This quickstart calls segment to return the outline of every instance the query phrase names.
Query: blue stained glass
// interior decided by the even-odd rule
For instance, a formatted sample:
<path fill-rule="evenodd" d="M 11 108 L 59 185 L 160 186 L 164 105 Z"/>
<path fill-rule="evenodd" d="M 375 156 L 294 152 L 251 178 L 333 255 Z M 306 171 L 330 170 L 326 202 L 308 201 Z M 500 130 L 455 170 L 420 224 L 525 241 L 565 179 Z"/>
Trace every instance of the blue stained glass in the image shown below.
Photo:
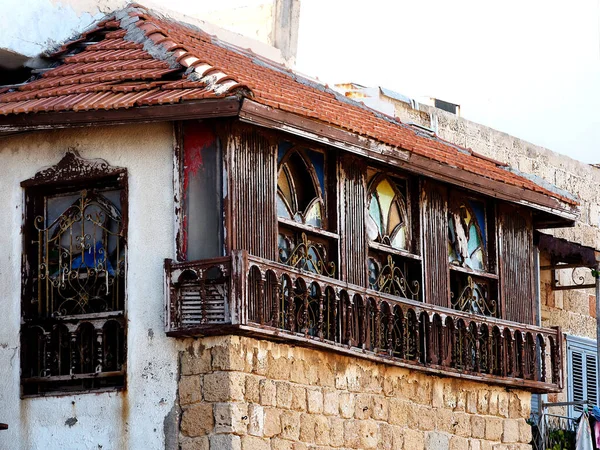
<path fill-rule="evenodd" d="M 485 208 L 483 203 L 477 201 L 469 200 L 469 205 L 474 213 L 479 227 L 481 231 L 481 236 L 483 240 L 482 244 L 485 249 L 486 247 L 486 237 L 485 214 Z"/>
<path fill-rule="evenodd" d="M 286 207 L 284 202 L 279 194 L 277 196 L 277 211 L 278 217 L 282 217 L 284 218 L 291 219 L 291 217 L 287 207 Z"/>
<path fill-rule="evenodd" d="M 324 175 L 324 156 L 322 153 L 313 151 L 307 151 L 307 153 L 315 170 L 320 186 L 321 192 L 323 193 L 325 192 Z"/>
<path fill-rule="evenodd" d="M 279 164 L 289 149 L 292 148 L 293 144 L 289 142 L 285 141 L 283 141 L 279 143 L 278 148 L 278 162 Z"/>
<path fill-rule="evenodd" d="M 383 235 L 383 233 L 381 221 L 381 213 L 377 199 L 374 195 L 373 195 L 370 202 L 369 209 L 370 216 L 372 217 L 376 224 L 379 231 L 379 236 Z"/>
<path fill-rule="evenodd" d="M 470 255 L 481 246 L 481 244 L 476 227 L 473 223 L 469 228 L 468 246 L 468 250 L 469 254 Z"/>

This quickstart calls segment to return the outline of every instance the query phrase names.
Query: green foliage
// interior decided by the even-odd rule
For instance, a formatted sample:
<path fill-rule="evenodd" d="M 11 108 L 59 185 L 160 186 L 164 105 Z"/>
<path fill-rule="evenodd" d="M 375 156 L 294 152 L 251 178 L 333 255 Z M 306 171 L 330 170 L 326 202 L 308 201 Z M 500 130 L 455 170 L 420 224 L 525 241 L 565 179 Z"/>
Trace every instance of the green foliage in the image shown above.
<path fill-rule="evenodd" d="M 576 431 L 555 429 L 549 432 L 548 439 L 549 445 L 548 450 L 574 450 L 576 443 Z"/>

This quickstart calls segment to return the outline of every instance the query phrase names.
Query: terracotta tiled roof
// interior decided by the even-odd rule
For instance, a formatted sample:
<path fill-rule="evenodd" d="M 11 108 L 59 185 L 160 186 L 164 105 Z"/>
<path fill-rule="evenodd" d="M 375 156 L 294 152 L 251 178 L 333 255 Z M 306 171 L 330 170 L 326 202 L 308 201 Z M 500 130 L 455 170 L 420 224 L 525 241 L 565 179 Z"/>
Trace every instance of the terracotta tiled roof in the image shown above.
<path fill-rule="evenodd" d="M 321 121 L 469 172 L 529 190 L 542 193 L 573 205 L 576 201 L 508 170 L 500 164 L 433 136 L 429 136 L 390 117 L 385 116 L 349 99 L 322 85 L 302 77 L 282 66 L 243 49 L 227 44 L 192 26 L 161 17 L 141 6 L 132 5 L 99 24 L 76 40 L 66 44 L 54 55 L 60 64 L 35 80 L 12 89 L 0 89 L 0 115 L 52 111 L 129 108 L 137 106 L 174 103 L 190 100 L 225 97 L 236 94 L 270 107 Z"/>

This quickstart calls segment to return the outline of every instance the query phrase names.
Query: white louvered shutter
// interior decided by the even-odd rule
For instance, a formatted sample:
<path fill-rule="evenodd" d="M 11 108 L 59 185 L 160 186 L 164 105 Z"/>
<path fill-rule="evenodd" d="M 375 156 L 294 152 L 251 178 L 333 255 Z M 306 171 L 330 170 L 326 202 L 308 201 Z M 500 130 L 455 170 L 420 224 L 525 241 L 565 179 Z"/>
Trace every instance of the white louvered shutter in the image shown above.
<path fill-rule="evenodd" d="M 587 399 L 591 402 L 589 405 L 590 409 L 598 404 L 598 379 L 596 357 L 596 343 L 593 341 L 579 338 L 567 337 L 568 365 L 567 376 L 568 374 L 568 392 L 569 396 L 568 400 L 574 402 L 579 402 Z M 579 417 L 584 407 L 580 405 L 574 405 L 569 407 L 569 416 L 575 418 Z"/>

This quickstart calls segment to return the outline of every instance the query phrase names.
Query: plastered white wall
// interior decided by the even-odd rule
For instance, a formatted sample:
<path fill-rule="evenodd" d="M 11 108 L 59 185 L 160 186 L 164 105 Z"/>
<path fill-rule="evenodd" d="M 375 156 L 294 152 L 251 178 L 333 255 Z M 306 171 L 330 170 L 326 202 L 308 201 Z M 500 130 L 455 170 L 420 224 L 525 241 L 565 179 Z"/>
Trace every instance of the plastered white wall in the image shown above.
<path fill-rule="evenodd" d="M 9 429 L 0 433 L 0 450 L 165 449 L 165 423 L 170 423 L 176 399 L 177 371 L 177 342 L 165 335 L 163 325 L 163 260 L 174 255 L 173 171 L 172 129 L 168 123 L 148 125 L 122 126 L 39 132 L 0 138 L 0 248 L 0 422 L 9 424 Z M 68 148 L 75 148 L 83 158 L 103 158 L 111 165 L 125 167 L 128 171 L 129 193 L 128 265 L 127 272 L 127 391 L 119 392 L 20 399 L 19 381 L 20 273 L 22 202 L 21 181 L 30 178 L 41 168 L 58 163 Z"/>
<path fill-rule="evenodd" d="M 132 1 L 129 0 L 1 0 L 2 12 L 0 16 L 0 48 L 31 58 L 35 57 L 80 33 L 110 12 L 123 8 Z M 284 62 L 280 51 L 272 47 L 274 41 L 272 34 L 275 17 L 275 0 L 230 0 L 218 3 L 210 2 L 191 2 L 184 0 L 147 0 L 139 2 L 144 6 L 178 20 L 195 25 L 211 34 L 243 48 L 250 48 L 257 53 L 274 60 Z M 297 33 L 297 25 L 293 32 Z"/>

